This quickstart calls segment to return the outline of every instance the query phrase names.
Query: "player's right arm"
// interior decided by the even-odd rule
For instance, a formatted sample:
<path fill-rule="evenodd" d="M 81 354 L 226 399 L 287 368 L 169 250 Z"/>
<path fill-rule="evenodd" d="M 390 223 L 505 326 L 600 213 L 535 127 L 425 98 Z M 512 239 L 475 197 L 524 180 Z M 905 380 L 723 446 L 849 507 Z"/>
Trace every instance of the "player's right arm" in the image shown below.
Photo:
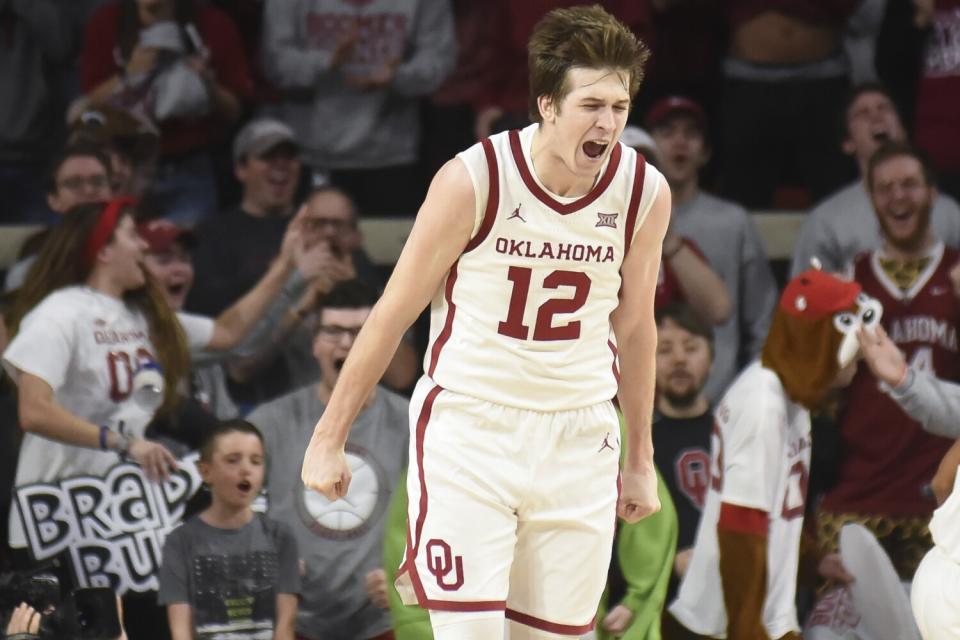
<path fill-rule="evenodd" d="M 344 454 L 344 446 L 351 426 L 364 401 L 384 373 L 404 333 L 434 296 L 452 265 L 462 253 L 473 232 L 477 209 L 472 180 L 462 160 L 455 158 L 442 167 L 435 177 L 384 293 L 371 312 L 349 353 L 327 407 L 317 424 L 305 456 L 302 472 L 303 483 L 333 500 L 346 494 L 350 477 Z"/>

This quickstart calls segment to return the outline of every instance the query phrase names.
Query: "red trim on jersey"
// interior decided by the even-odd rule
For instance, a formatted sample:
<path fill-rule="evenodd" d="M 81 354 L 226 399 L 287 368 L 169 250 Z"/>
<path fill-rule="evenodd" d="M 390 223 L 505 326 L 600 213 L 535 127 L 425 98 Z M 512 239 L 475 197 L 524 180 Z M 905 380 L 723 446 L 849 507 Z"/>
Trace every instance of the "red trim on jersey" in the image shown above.
<path fill-rule="evenodd" d="M 717 527 L 730 532 L 752 534 L 766 538 L 769 530 L 769 514 L 759 509 L 745 507 L 728 503 L 722 501 Z"/>
<path fill-rule="evenodd" d="M 471 251 L 478 246 L 485 240 L 493 226 L 499 206 L 499 174 L 496 156 L 492 143 L 487 137 L 481 143 L 486 157 L 488 172 L 489 185 L 487 203 L 483 219 L 476 235 L 465 247 L 464 253 Z"/>
<path fill-rule="evenodd" d="M 644 156 L 638 153 L 636 157 L 635 174 L 632 189 L 631 197 L 629 202 L 625 228 L 625 242 L 624 257 L 628 253 L 633 240 L 643 188 L 645 177 L 646 162 Z"/>
<path fill-rule="evenodd" d="M 619 385 L 620 381 L 620 373 L 617 365 L 618 351 L 616 347 L 612 341 L 608 340 L 608 345 L 613 355 L 612 372 L 618 385 Z"/>
<path fill-rule="evenodd" d="M 586 633 L 594 628 L 595 624 L 595 618 L 585 625 L 568 625 L 552 622 L 526 614 L 507 608 L 505 612 L 505 617 L 509 619 L 529 627 L 553 633 L 566 635 Z"/>
<path fill-rule="evenodd" d="M 616 143 L 611 153 L 605 172 L 590 192 L 575 201 L 568 203 L 562 203 L 556 200 L 541 187 L 532 176 L 523 153 L 518 130 L 510 130 L 509 137 L 512 154 L 522 179 L 528 190 L 541 202 L 562 215 L 566 215 L 581 210 L 596 200 L 607 188 L 615 176 L 621 157 L 621 144 Z"/>
<path fill-rule="evenodd" d="M 428 505 L 428 499 L 423 464 L 424 439 L 427 425 L 429 421 L 435 399 L 443 389 L 436 385 L 427 395 L 422 406 L 416 425 L 416 445 L 418 476 L 420 487 L 419 510 L 415 530 L 415 543 L 411 550 L 413 555 L 408 559 L 408 565 L 412 564 L 412 560 L 418 552 Z"/>
<path fill-rule="evenodd" d="M 420 494 L 415 529 L 415 544 L 411 535 L 409 517 L 407 524 L 407 532 L 406 555 L 397 576 L 408 573 L 419 606 L 426 609 L 446 611 L 500 611 L 506 608 L 506 601 L 459 601 L 435 600 L 427 597 L 416 565 L 416 557 L 419 550 L 424 525 L 429 504 L 427 486 L 423 465 L 425 433 L 431 417 L 433 405 L 438 395 L 443 391 L 442 387 L 436 386 L 428 392 L 421 408 L 416 425 L 415 439 L 417 472 L 420 486 Z"/>
<path fill-rule="evenodd" d="M 432 378 L 435 372 L 442 349 L 449 339 L 452 332 L 452 326 L 456 310 L 456 306 L 452 300 L 452 295 L 457 276 L 458 259 L 451 267 L 448 275 L 444 294 L 448 309 L 444 326 L 437 338 L 431 351 L 431 361 L 427 374 Z"/>

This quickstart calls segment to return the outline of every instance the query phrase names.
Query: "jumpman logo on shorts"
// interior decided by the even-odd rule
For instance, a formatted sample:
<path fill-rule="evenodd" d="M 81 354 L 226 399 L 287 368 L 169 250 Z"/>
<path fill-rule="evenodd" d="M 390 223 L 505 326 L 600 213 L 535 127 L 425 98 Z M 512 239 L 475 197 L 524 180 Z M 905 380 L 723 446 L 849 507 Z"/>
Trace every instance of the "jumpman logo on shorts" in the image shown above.
<path fill-rule="evenodd" d="M 598 453 L 603 451 L 605 449 L 610 449 L 612 452 L 617 450 L 609 443 L 610 433 L 608 432 L 605 436 L 602 444 L 599 450 L 598 448 Z M 619 441 L 616 442 L 619 444 Z"/>
<path fill-rule="evenodd" d="M 518 219 L 525 223 L 526 221 L 520 213 L 520 208 L 522 205 L 521 203 L 510 215 L 507 219 L 509 220 L 514 219 Z"/>

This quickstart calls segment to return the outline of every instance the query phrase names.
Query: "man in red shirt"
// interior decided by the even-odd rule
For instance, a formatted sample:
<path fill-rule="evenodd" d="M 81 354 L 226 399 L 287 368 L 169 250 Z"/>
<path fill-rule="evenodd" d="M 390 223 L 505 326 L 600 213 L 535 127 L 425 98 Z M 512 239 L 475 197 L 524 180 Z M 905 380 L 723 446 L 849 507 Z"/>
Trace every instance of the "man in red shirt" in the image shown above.
<path fill-rule="evenodd" d="M 878 150 L 868 164 L 867 183 L 884 241 L 883 247 L 856 257 L 852 274 L 865 293 L 880 300 L 885 310 L 881 325 L 915 368 L 929 371 L 949 381 L 960 378 L 957 332 L 960 322 L 960 301 L 954 294 L 949 274 L 960 254 L 934 238 L 929 227 L 930 206 L 936 194 L 928 166 L 918 153 L 902 143 L 891 143 Z M 840 529 L 847 522 L 860 522 L 875 534 L 902 578 L 910 579 L 931 544 L 927 523 L 937 504 L 928 486 L 952 441 L 927 433 L 884 392 L 868 367 L 861 367 L 847 394 L 846 408 L 840 418 L 842 453 L 838 482 L 825 496 L 818 512 L 818 532 L 823 550 L 835 550 Z"/>

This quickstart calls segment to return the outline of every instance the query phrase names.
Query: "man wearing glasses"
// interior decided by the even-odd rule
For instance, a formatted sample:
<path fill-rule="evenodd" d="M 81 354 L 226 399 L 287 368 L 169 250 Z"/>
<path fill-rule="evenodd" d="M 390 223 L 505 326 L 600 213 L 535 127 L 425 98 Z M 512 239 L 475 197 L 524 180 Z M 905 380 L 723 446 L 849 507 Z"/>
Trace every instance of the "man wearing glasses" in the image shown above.
<path fill-rule="evenodd" d="M 47 204 L 55 216 L 51 216 L 51 221 L 63 214 L 75 205 L 108 200 L 112 197 L 110 167 L 108 158 L 100 147 L 87 143 L 79 143 L 65 148 L 52 164 L 47 183 Z M 7 273 L 4 289 L 8 291 L 19 288 L 22 284 L 36 253 L 46 237 L 46 230 L 29 237 L 21 248 L 18 262 L 12 265 Z"/>
<path fill-rule="evenodd" d="M 313 432 L 315 417 L 324 411 L 345 360 L 358 333 L 378 297 L 375 290 L 357 279 L 337 283 L 324 299 L 312 350 L 320 369 L 320 381 L 265 404 L 253 411 L 247 418 L 263 432 L 268 468 L 265 485 L 269 493 L 269 517 L 286 522 L 294 531 L 304 566 L 303 591 L 297 617 L 297 637 L 329 640 L 386 639 L 393 638 L 381 561 L 386 508 L 391 494 L 407 461 L 407 400 L 379 385 L 366 399 L 345 447 L 354 479 L 345 498 L 332 503 L 313 490 L 305 489 L 300 478 L 300 461 Z"/>

